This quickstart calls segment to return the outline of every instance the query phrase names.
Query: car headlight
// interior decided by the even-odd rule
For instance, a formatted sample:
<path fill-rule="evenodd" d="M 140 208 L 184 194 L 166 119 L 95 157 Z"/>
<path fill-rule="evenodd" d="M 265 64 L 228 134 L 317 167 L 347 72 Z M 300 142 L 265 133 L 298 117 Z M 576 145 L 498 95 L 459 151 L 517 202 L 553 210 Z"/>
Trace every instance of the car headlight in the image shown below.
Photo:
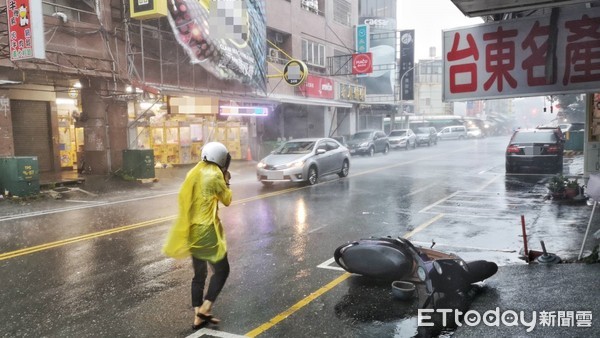
<path fill-rule="evenodd" d="M 292 162 L 287 165 L 290 168 L 295 168 L 302 167 L 304 165 L 304 161 L 302 160 L 298 161 L 296 161 Z"/>
<path fill-rule="evenodd" d="M 367 147 L 368 146 L 368 142 L 364 142 L 360 144 L 360 147 Z"/>
<path fill-rule="evenodd" d="M 417 275 L 420 281 L 425 282 L 427 278 L 427 274 L 425 270 L 422 266 L 419 266 L 417 270 Z"/>
<path fill-rule="evenodd" d="M 264 168 L 266 165 L 265 163 L 261 161 L 261 163 L 260 161 L 257 165 L 257 168 L 260 169 Z"/>
<path fill-rule="evenodd" d="M 443 271 L 441 266 L 437 261 L 433 261 L 433 263 L 432 264 L 436 271 L 439 275 L 442 275 Z"/>

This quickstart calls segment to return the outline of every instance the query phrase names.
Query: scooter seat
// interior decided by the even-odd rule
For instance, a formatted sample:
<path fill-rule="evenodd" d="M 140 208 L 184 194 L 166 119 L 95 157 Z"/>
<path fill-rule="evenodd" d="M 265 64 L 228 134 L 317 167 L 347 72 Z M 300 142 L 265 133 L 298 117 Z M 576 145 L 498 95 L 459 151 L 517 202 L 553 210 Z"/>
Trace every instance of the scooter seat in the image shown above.
<path fill-rule="evenodd" d="M 363 239 L 359 241 L 343 245 L 337 248 L 334 254 L 334 257 L 337 263 L 348 272 L 359 274 L 374 278 L 394 280 L 400 280 L 408 278 L 412 274 L 414 263 L 412 258 L 408 252 L 393 240 L 383 239 Z"/>

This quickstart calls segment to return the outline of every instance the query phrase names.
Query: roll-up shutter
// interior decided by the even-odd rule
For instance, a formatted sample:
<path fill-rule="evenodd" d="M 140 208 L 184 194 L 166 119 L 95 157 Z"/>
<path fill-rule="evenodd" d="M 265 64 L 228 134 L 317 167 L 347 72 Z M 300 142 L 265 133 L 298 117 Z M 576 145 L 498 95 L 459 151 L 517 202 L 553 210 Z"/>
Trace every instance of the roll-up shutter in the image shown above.
<path fill-rule="evenodd" d="M 37 156 L 40 172 L 53 170 L 52 161 L 53 157 L 50 128 L 50 115 L 48 102 L 42 101 L 11 100 L 10 103 L 12 115 L 13 133 L 15 156 Z"/>

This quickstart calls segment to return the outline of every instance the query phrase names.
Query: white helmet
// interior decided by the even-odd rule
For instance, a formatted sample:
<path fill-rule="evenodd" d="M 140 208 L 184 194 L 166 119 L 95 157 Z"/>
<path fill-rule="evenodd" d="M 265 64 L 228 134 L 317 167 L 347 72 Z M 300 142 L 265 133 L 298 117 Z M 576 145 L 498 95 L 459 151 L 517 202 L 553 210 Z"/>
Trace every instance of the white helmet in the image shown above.
<path fill-rule="evenodd" d="M 222 143 L 218 142 L 209 142 L 203 146 L 201 155 L 201 159 L 206 162 L 210 162 L 218 165 L 221 169 L 228 170 L 229 165 L 230 163 L 231 157 L 226 147 Z"/>

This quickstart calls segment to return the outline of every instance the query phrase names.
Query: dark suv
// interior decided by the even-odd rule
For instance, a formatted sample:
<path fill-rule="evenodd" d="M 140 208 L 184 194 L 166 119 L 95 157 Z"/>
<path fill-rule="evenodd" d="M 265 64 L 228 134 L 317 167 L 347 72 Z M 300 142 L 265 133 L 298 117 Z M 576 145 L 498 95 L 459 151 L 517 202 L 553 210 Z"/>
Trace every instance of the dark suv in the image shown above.
<path fill-rule="evenodd" d="M 349 150 L 351 155 L 365 154 L 371 156 L 378 152 L 385 154 L 389 152 L 390 147 L 388 138 L 384 131 L 380 130 L 361 130 L 354 134 L 346 141 L 346 145 Z"/>
<path fill-rule="evenodd" d="M 564 139 L 560 128 L 556 127 L 553 128 L 547 127 L 532 129 L 518 129 L 513 134 L 506 149 L 506 173 L 513 173 L 524 167 L 532 167 L 544 171 L 548 170 L 553 173 L 560 173 L 563 169 L 563 161 Z"/>
<path fill-rule="evenodd" d="M 437 144 L 437 130 L 433 127 L 418 127 L 415 131 L 416 136 L 417 136 L 416 140 L 416 144 L 419 146 L 426 144 L 429 146 Z"/>

